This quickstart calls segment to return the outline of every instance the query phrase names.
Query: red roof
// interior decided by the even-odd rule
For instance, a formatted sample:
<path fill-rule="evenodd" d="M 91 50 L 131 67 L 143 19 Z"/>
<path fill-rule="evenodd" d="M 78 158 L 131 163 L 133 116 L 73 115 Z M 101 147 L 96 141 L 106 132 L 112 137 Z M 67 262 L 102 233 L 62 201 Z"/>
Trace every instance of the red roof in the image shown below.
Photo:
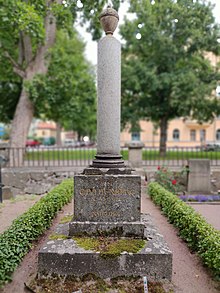
<path fill-rule="evenodd" d="M 36 128 L 41 129 L 54 129 L 55 131 L 56 127 L 56 124 L 53 122 L 39 122 L 38 125 L 38 127 Z"/>

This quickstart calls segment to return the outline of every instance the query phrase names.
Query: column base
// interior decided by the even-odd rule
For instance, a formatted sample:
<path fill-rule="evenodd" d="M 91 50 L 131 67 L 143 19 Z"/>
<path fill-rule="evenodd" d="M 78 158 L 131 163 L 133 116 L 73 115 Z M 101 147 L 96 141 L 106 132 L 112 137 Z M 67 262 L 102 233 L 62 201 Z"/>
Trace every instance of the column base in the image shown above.
<path fill-rule="evenodd" d="M 122 156 L 120 155 L 104 154 L 100 154 L 102 155 L 96 155 L 91 166 L 91 167 L 100 168 L 124 168 L 125 166 L 123 159 L 122 161 Z"/>

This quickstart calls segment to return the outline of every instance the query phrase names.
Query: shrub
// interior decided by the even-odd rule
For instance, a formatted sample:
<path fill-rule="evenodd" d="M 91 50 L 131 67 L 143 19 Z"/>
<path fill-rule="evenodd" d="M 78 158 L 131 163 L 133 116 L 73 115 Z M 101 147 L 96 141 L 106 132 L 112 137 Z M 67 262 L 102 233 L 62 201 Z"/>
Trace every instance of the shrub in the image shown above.
<path fill-rule="evenodd" d="M 180 235 L 188 244 L 194 251 L 196 251 L 203 261 L 213 272 L 216 276 L 220 277 L 220 231 L 215 230 L 211 225 L 206 222 L 206 220 L 191 207 L 187 205 L 173 194 L 162 187 L 162 186 L 155 182 L 148 184 L 148 190 L 149 194 L 152 198 L 155 203 L 160 206 L 164 214 L 168 217 L 169 221 L 175 225 L 179 230 Z"/>
<path fill-rule="evenodd" d="M 63 205 L 67 204 L 71 199 L 73 195 L 73 181 L 69 179 L 64 181 L 59 185 L 57 186 L 45 196 L 42 198 L 35 204 L 26 212 L 22 215 L 13 221 L 12 225 L 5 232 L 0 235 L 0 287 L 7 281 L 11 280 L 11 275 L 21 261 L 24 256 L 29 250 L 32 244 L 32 241 L 37 239 L 51 224 L 52 220 L 56 216 L 57 211 L 61 209 Z"/>
<path fill-rule="evenodd" d="M 173 193 L 176 193 L 180 191 L 180 187 L 175 176 L 174 172 L 171 171 L 167 168 L 163 166 L 158 166 L 157 170 L 155 174 L 155 180 L 161 185 L 168 190 Z"/>

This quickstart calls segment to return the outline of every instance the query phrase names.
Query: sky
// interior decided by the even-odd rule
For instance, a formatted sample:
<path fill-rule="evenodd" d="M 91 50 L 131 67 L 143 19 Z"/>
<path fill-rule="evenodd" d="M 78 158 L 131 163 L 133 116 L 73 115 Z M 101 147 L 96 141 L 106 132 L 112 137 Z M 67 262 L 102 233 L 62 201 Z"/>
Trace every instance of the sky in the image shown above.
<path fill-rule="evenodd" d="M 92 41 L 91 35 L 88 33 L 86 31 L 85 27 L 81 27 L 79 24 L 77 27 L 77 29 L 86 43 L 86 58 L 94 65 L 98 64 L 97 63 L 97 43 L 96 41 Z M 128 16 L 127 12 L 128 8 L 128 3 L 126 0 L 125 2 L 121 4 L 119 11 L 119 25 L 123 23 L 123 21 L 125 14 Z M 220 0 L 208 0 L 213 4 L 215 4 L 215 9 L 214 7 L 213 13 L 215 17 L 217 22 L 220 23 Z M 119 33 L 119 29 L 117 28 L 114 34 L 115 37 L 121 41 Z"/>

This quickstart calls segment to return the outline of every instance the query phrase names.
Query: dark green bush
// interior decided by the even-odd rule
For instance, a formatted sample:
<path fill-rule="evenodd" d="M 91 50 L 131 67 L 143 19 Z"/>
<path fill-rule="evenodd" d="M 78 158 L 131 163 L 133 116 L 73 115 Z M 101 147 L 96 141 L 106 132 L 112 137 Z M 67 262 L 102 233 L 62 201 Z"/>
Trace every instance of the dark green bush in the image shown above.
<path fill-rule="evenodd" d="M 29 250 L 32 244 L 32 241 L 37 239 L 51 224 L 52 220 L 55 216 L 58 211 L 66 204 L 70 201 L 73 195 L 73 180 L 68 179 L 64 181 L 59 185 L 42 198 L 26 212 L 22 215 L 13 221 L 12 225 L 5 232 L 0 235 L 0 287 L 6 282 L 11 279 L 11 275 L 15 269 L 21 261 L 24 256 Z"/>
<path fill-rule="evenodd" d="M 220 277 L 220 231 L 215 230 L 211 225 L 207 223 L 205 219 L 192 208 L 182 201 L 175 195 L 163 188 L 162 186 L 155 182 L 153 182 L 148 185 L 148 192 L 151 197 L 156 204 L 160 206 L 164 214 L 168 217 L 169 221 L 175 225 L 179 230 L 180 235 L 188 244 L 192 249 L 198 253 L 202 259 L 205 264 L 212 270 L 217 277 Z"/>

